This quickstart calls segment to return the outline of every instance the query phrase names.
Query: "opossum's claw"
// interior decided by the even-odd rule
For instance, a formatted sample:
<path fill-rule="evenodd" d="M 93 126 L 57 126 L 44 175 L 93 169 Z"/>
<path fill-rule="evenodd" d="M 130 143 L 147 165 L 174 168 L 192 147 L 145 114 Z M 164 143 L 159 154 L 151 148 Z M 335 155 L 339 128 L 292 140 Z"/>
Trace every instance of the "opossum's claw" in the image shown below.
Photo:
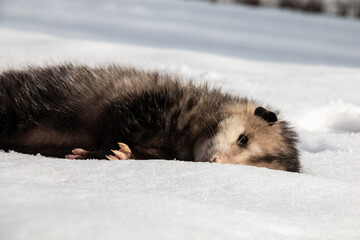
<path fill-rule="evenodd" d="M 115 154 L 113 155 L 107 155 L 106 157 L 110 160 L 125 160 L 133 158 L 133 157 L 132 153 L 130 149 L 126 144 L 119 142 L 120 149 L 118 150 L 110 150 Z"/>
<path fill-rule="evenodd" d="M 77 149 L 73 149 L 72 152 L 74 155 L 86 156 L 87 153 L 88 155 L 88 151 L 81 148 L 75 148 Z"/>
<path fill-rule="evenodd" d="M 127 154 L 129 154 L 129 156 L 131 155 L 131 151 L 129 147 L 127 147 L 129 146 L 121 142 L 118 142 L 118 144 L 120 148 L 121 151 Z"/>
<path fill-rule="evenodd" d="M 110 155 L 105 155 L 108 160 L 119 160 L 116 156 Z"/>
<path fill-rule="evenodd" d="M 74 160 L 83 159 L 82 156 L 78 155 L 68 154 L 70 155 L 66 155 L 65 158 L 67 159 Z"/>
<path fill-rule="evenodd" d="M 124 152 L 116 150 L 111 150 L 119 160 L 122 160 L 129 159 L 130 156 L 129 156 Z"/>
<path fill-rule="evenodd" d="M 73 149 L 72 152 L 73 154 L 66 155 L 65 157 L 68 159 L 76 160 L 81 159 L 86 159 L 86 157 L 88 153 L 89 152 L 81 148 L 75 148 L 77 149 Z"/>

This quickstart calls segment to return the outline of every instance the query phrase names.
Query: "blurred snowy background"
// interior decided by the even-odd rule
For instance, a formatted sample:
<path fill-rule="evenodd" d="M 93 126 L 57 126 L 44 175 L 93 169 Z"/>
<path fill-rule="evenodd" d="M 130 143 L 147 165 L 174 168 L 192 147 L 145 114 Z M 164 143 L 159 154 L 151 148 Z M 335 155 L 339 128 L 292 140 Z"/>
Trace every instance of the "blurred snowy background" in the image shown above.
<path fill-rule="evenodd" d="M 109 63 L 125 64 L 177 74 L 201 82 L 205 81 L 232 94 L 256 98 L 281 110 L 282 117 L 290 120 L 299 133 L 303 173 L 297 174 L 254 167 L 173 161 L 72 161 L 19 154 L 0 152 L 0 239 L 238 239 L 242 237 L 248 239 L 360 239 L 360 21 L 353 15 L 343 18 L 330 14 L 313 14 L 272 7 L 254 7 L 245 5 L 212 3 L 205 1 L 157 0 L 53 0 L 0 0 L 0 70 L 12 68 L 20 69 L 28 65 L 44 65 L 68 62 L 77 64 L 102 65 Z"/>
<path fill-rule="evenodd" d="M 347 17 L 360 18 L 360 0 L 202 0 L 205 1 L 209 1 L 215 3 L 240 4 L 242 4 L 257 7 L 269 7 L 282 8 L 290 10 L 299 11 L 308 13 L 321 14 L 326 14 L 333 15 L 341 17 Z"/>

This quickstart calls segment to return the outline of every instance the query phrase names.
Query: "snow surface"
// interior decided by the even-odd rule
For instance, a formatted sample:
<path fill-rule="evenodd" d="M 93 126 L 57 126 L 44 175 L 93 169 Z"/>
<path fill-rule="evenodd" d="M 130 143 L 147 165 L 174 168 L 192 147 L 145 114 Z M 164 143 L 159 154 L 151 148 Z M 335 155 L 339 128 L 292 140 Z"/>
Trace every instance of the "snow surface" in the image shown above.
<path fill-rule="evenodd" d="M 360 21 L 294 13 L 272 9 L 255 9 L 247 7 L 214 5 L 201 2 L 153 0 L 119 1 L 91 1 L 1 0 L 0 5 L 0 69 L 21 68 L 30 64 L 43 65 L 72 61 L 77 64 L 102 65 L 109 63 L 127 64 L 182 75 L 185 81 L 190 78 L 200 82 L 206 81 L 233 94 L 256 98 L 281 110 L 283 117 L 291 121 L 299 133 L 303 172 L 299 174 L 254 167 L 173 161 L 73 161 L 20 154 L 0 152 L 0 239 L 240 239 L 360 239 Z"/>

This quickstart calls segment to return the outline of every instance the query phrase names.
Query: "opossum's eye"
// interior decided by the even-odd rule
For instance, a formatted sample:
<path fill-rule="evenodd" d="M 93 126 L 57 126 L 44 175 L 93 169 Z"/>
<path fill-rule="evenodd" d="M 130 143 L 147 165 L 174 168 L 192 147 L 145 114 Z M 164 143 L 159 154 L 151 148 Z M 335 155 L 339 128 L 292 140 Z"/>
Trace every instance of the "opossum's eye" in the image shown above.
<path fill-rule="evenodd" d="M 266 121 L 270 123 L 275 123 L 277 121 L 277 117 L 276 114 L 270 111 L 269 111 L 262 107 L 257 107 L 254 112 L 255 115 L 258 116 Z"/>
<path fill-rule="evenodd" d="M 247 144 L 248 140 L 247 136 L 246 136 L 242 134 L 241 134 L 238 139 L 237 142 L 237 143 L 239 146 L 243 146 Z"/>

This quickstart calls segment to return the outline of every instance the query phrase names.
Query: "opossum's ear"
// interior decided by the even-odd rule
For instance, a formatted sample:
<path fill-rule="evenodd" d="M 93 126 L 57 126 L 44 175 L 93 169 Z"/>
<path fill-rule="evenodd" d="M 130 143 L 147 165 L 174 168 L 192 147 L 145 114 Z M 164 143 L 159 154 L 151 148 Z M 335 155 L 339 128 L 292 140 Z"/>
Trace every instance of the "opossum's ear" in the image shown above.
<path fill-rule="evenodd" d="M 257 107 L 254 112 L 255 115 L 258 116 L 271 124 L 273 124 L 277 121 L 277 117 L 276 114 L 270 111 L 269 111 L 262 107 Z"/>

